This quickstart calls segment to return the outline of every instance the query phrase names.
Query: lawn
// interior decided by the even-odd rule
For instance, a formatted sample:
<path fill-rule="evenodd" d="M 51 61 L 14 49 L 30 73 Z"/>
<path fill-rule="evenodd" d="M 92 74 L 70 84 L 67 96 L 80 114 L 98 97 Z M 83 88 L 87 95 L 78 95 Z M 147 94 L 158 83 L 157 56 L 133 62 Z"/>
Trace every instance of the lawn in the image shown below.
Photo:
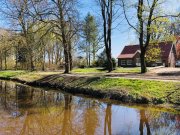
<path fill-rule="evenodd" d="M 144 97 L 150 100 L 157 100 L 157 102 L 168 102 L 164 100 L 167 100 L 168 98 L 169 102 L 176 103 L 180 104 L 180 83 L 170 82 L 157 81 L 141 80 L 124 79 L 120 78 L 103 78 L 99 80 L 91 83 L 90 83 L 88 87 L 92 87 L 93 89 L 110 90 L 116 90 L 116 91 L 120 90 L 124 91 L 130 95 L 134 96 L 135 98 L 140 97 Z"/>
<path fill-rule="evenodd" d="M 83 74 L 90 73 L 105 73 L 108 71 L 103 69 L 104 68 L 75 68 L 77 69 L 73 69 L 72 73 L 85 73 Z M 117 67 L 116 69 L 111 72 L 114 73 L 140 73 L 140 68 L 139 67 L 129 68 L 123 68 Z"/>
<path fill-rule="evenodd" d="M 27 73 L 27 72 L 22 70 L 18 71 L 9 70 L 5 71 L 1 71 L 0 73 L 0 77 L 9 78 L 14 77 L 18 75 L 21 75 Z"/>
<path fill-rule="evenodd" d="M 72 72 L 73 73 L 103 73 L 108 72 L 102 68 L 75 68 L 77 69 L 73 69 Z"/>
<path fill-rule="evenodd" d="M 111 72 L 118 73 L 140 73 L 141 72 L 140 67 L 126 68 L 118 68 L 120 67 L 116 68 L 117 69 Z"/>
<path fill-rule="evenodd" d="M 31 72 L 20 70 L 18 71 L 8 70 L 6 71 L 0 71 L 0 77 L 3 78 L 9 78 L 7 79 L 12 78 L 14 78 L 29 82 L 37 80 L 49 75 L 52 75 L 62 73 L 60 72 L 47 72 L 35 71 Z"/>

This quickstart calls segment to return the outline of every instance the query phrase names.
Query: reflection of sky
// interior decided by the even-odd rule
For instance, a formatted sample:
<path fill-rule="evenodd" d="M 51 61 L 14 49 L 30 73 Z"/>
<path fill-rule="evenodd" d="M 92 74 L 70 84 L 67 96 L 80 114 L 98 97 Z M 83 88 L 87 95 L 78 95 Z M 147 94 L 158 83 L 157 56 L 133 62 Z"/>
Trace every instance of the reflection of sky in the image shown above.
<path fill-rule="evenodd" d="M 138 113 L 136 112 L 139 112 L 135 109 L 114 105 L 112 108 L 112 133 L 115 134 L 127 135 L 128 134 L 137 134 L 135 135 L 139 134 L 139 120 Z"/>

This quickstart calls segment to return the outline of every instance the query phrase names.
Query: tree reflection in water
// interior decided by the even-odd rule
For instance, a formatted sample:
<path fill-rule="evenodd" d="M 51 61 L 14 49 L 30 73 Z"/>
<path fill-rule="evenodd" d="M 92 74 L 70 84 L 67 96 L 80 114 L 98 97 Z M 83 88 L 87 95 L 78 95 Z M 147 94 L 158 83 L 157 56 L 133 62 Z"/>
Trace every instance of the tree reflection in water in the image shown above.
<path fill-rule="evenodd" d="M 65 108 L 64 113 L 63 121 L 62 130 L 62 135 L 68 134 L 72 134 L 72 132 L 70 131 L 73 131 L 68 129 L 72 127 L 71 118 L 71 108 L 72 96 L 70 95 L 64 94 L 64 103 L 65 101 L 64 106 L 64 110 Z"/>
<path fill-rule="evenodd" d="M 112 117 L 111 119 L 112 115 L 111 109 L 112 105 L 108 103 L 106 109 L 105 115 L 104 126 L 104 135 L 111 135 L 112 133 L 111 122 L 112 124 Z"/>
<path fill-rule="evenodd" d="M 99 107 L 97 103 L 98 102 L 93 101 L 89 99 L 88 100 L 84 100 L 85 105 L 83 115 L 84 126 L 85 132 L 87 135 L 91 135 L 96 134 L 96 129 L 98 129 L 99 125 L 99 117 L 98 117 L 100 112 L 99 111 L 100 108 Z"/>
<path fill-rule="evenodd" d="M 150 127 L 148 119 L 145 113 L 145 110 L 140 110 L 140 126 L 139 124 L 140 135 L 143 135 L 144 131 L 144 126 L 145 126 L 147 131 L 147 135 L 151 135 Z"/>

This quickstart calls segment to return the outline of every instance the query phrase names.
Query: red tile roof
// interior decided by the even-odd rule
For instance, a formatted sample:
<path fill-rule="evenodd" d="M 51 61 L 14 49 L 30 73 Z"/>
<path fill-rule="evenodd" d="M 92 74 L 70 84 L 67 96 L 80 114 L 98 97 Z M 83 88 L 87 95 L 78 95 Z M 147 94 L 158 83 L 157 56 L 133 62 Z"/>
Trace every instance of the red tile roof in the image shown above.
<path fill-rule="evenodd" d="M 127 47 L 126 45 L 121 53 L 117 58 L 133 58 L 138 51 L 140 51 L 140 46 L 138 45 L 128 45 Z M 173 43 L 174 42 L 160 42 L 159 44 L 160 50 L 161 48 L 162 58 L 168 58 L 169 56 L 169 54 L 171 50 Z"/>
<path fill-rule="evenodd" d="M 139 49 L 140 51 L 140 46 L 138 45 L 128 45 L 127 47 L 126 45 L 121 53 L 122 54 L 133 54 L 137 52 Z"/>

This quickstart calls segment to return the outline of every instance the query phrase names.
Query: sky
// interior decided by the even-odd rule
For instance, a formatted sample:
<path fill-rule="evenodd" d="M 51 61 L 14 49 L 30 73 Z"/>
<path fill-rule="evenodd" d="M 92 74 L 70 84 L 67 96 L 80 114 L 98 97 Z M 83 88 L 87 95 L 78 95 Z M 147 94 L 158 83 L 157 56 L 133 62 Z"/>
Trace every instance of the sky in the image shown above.
<path fill-rule="evenodd" d="M 114 27 L 112 34 L 112 55 L 115 59 L 120 54 L 125 45 L 136 44 L 138 44 L 138 39 L 135 33 L 129 26 L 124 18 L 123 19 L 124 15 L 120 16 L 114 24 L 115 29 Z M 80 0 L 80 2 L 78 6 L 78 8 L 80 12 L 80 18 L 84 18 L 87 14 L 89 11 L 92 15 L 96 16 L 96 19 L 100 21 L 100 26 L 102 22 L 101 21 L 100 11 L 95 0 Z M 180 13 L 180 0 L 163 0 L 166 1 L 164 5 L 163 6 L 163 10 L 164 8 L 166 13 L 170 13 L 179 11 Z M 2 28 L 7 26 L 7 23 L 3 21 L 3 17 L 2 19 L 0 15 L 0 27 L 2 27 Z M 132 12 L 131 14 L 136 14 Z M 116 25 L 119 24 L 118 26 Z M 119 23 L 120 22 L 122 23 Z"/>

